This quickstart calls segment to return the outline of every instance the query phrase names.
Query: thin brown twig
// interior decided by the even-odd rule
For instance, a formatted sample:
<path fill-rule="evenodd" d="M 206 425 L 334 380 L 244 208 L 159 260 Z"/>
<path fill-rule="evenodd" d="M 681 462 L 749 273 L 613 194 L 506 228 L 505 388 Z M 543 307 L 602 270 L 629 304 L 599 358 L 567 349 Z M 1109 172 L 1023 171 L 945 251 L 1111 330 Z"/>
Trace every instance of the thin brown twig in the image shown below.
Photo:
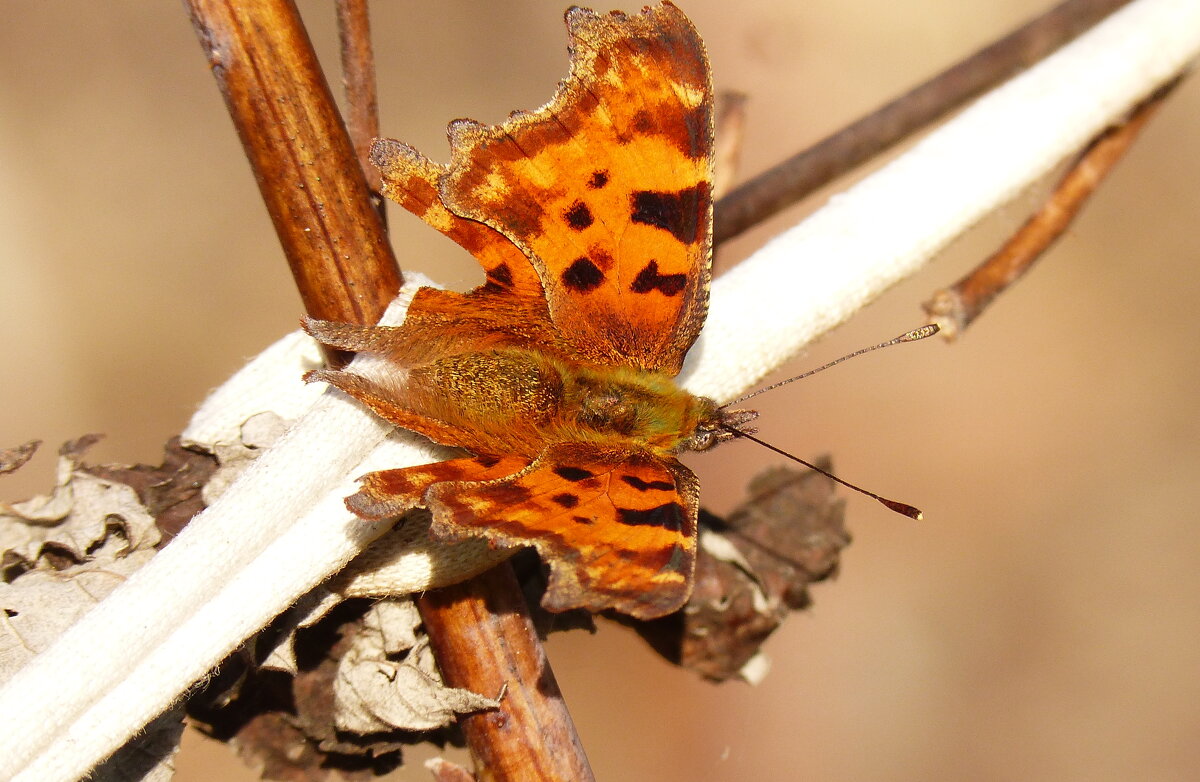
<path fill-rule="evenodd" d="M 991 44 L 868 115 L 739 186 L 716 204 L 714 243 L 719 244 L 734 237 L 798 201 L 843 174 L 1032 63 L 1038 61 L 1130 0 L 1067 0 L 1046 13 Z"/>
<path fill-rule="evenodd" d="M 370 34 L 368 0 L 337 0 L 336 5 L 342 74 L 347 106 L 346 123 L 351 141 L 372 194 L 372 204 L 386 225 L 386 212 L 383 198 L 380 194 L 381 176 L 377 168 L 368 163 L 372 141 L 380 135 L 375 66 Z"/>
<path fill-rule="evenodd" d="M 1179 83 L 1177 79 L 1159 90 L 1135 109 L 1123 124 L 1108 129 L 1095 138 L 1079 156 L 1035 215 L 1025 222 L 1003 247 L 950 288 L 937 291 L 923 306 L 926 312 L 941 328 L 941 333 L 949 340 L 953 340 L 978 318 L 994 299 L 1026 273 L 1050 246 L 1066 231 L 1094 191 L 1125 153 L 1148 121 L 1158 110 L 1167 96 Z"/>
<path fill-rule="evenodd" d="M 187 0 L 188 8 L 258 180 L 308 313 L 313 317 L 363 324 L 375 323 L 398 290 L 402 279 L 378 216 L 372 208 L 363 172 L 292 0 L 262 0 L 248 5 L 221 0 Z M 480 761 L 479 778 L 493 780 L 530 779 L 531 768 L 564 768 L 572 771 L 556 778 L 590 780 L 587 762 L 538 638 L 527 616 L 520 620 L 524 597 L 508 564 L 445 592 L 431 592 L 418 601 L 446 679 L 478 692 L 496 693 L 502 681 L 507 690 L 496 729 L 468 731 L 472 752 Z M 480 666 L 476 656 L 489 660 Z"/>

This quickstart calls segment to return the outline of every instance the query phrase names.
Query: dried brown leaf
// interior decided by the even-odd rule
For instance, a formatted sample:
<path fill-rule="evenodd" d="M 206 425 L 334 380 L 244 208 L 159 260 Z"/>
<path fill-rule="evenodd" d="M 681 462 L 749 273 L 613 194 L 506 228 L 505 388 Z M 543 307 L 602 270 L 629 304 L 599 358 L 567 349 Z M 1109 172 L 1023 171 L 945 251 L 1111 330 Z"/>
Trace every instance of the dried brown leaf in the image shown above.
<path fill-rule="evenodd" d="M 0 680 L 5 680 L 33 656 L 44 649 L 83 614 L 115 588 L 153 556 L 153 550 L 140 550 L 121 556 L 112 556 L 106 546 L 95 559 L 60 571 L 34 570 L 24 573 L 10 584 L 0 584 L 0 660 Z"/>
<path fill-rule="evenodd" d="M 7 566 L 16 561 L 26 568 L 61 567 L 63 557 L 72 564 L 84 561 L 116 531 L 124 540 L 126 552 L 153 548 L 161 538 L 153 517 L 142 504 L 136 492 L 125 484 L 91 474 L 84 469 L 81 460 L 83 452 L 99 438 L 95 435 L 90 435 L 64 445 L 60 450 L 57 484 L 53 493 L 14 504 L 0 503 L 0 553 Z"/>
<path fill-rule="evenodd" d="M 457 714 L 497 707 L 499 701 L 465 690 L 446 687 L 441 680 L 426 641 L 417 637 L 416 629 L 422 620 L 410 601 L 386 600 L 378 603 L 364 616 L 363 627 L 340 662 L 334 688 L 337 710 L 334 718 L 338 729 L 363 734 L 394 730 L 427 731 L 453 724 Z M 402 659 L 396 659 L 401 652 L 408 652 Z"/>
<path fill-rule="evenodd" d="M 0 450 L 0 474 L 6 474 L 14 472 L 26 463 L 35 453 L 40 446 L 42 441 L 34 440 L 16 447 Z"/>
<path fill-rule="evenodd" d="M 158 466 L 142 465 L 87 465 L 82 467 L 83 471 L 100 478 L 126 484 L 132 488 L 149 513 L 155 517 L 161 534 L 168 540 L 180 531 L 205 505 L 201 495 L 203 489 L 217 467 L 217 462 L 212 456 L 182 445 L 179 437 L 173 437 L 165 446 L 162 464 Z"/>
<path fill-rule="evenodd" d="M 755 683 L 765 674 L 766 659 L 760 655 L 761 645 L 791 611 L 806 608 L 810 603 L 807 585 L 835 574 L 840 551 L 851 541 L 843 526 L 844 503 L 834 497 L 832 481 L 816 472 L 799 472 L 786 468 L 771 468 L 751 481 L 748 501 L 723 520 L 705 513 L 693 595 L 682 611 L 664 619 L 638 625 L 639 632 L 665 657 L 710 679 L 722 681 L 736 676 Z"/>
<path fill-rule="evenodd" d="M 244 725 L 231 743 L 238 755 L 249 766 L 257 771 L 264 780 L 278 780 L 284 782 L 367 782 L 398 767 L 400 759 L 398 752 L 384 757 L 333 755 L 323 751 L 285 714 L 278 712 L 257 715 Z"/>
<path fill-rule="evenodd" d="M 272 624 L 272 630 L 279 633 L 260 666 L 263 670 L 276 670 L 292 675 L 299 674 L 299 669 L 296 654 L 297 631 L 314 626 L 329 614 L 344 598 L 319 586 L 303 597 Z"/>
<path fill-rule="evenodd" d="M 263 637 L 280 639 L 263 645 L 270 670 L 256 664 L 245 653 L 220 666 L 223 672 L 241 667 L 240 673 L 229 673 L 223 682 L 215 680 L 189 702 L 189 714 L 215 736 L 229 741 L 250 766 L 260 769 L 265 778 L 311 782 L 368 778 L 399 765 L 402 747 L 420 741 L 444 741 L 444 735 L 433 729 L 453 723 L 457 713 L 492 706 L 496 701 L 443 686 L 420 628 L 420 619 L 409 600 L 390 599 L 370 604 L 360 599 L 339 602 L 330 609 L 332 600 L 317 591 L 265 631 Z M 283 671 L 280 661 L 290 654 L 297 673 Z"/>
<path fill-rule="evenodd" d="M 339 735 L 333 724 L 334 703 L 333 684 L 339 662 L 361 624 L 365 606 L 362 600 L 338 603 L 331 612 L 311 626 L 295 630 L 298 675 L 258 668 L 247 646 L 220 665 L 216 676 L 189 699 L 188 713 L 195 725 L 216 738 L 226 741 L 249 766 L 258 770 L 265 779 L 305 782 L 343 782 L 347 780 L 369 780 L 400 765 L 399 743 L 390 736 L 361 738 Z M 266 638 L 287 633 L 274 624 L 262 633 Z M 284 619 L 281 627 L 295 625 L 295 619 Z"/>

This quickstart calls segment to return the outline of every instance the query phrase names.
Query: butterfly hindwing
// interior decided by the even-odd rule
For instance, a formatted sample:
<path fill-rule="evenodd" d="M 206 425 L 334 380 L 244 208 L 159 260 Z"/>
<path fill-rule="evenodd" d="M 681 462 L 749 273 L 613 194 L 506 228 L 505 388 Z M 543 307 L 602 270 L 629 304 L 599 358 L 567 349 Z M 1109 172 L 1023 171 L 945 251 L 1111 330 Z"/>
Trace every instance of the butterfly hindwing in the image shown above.
<path fill-rule="evenodd" d="M 529 460 L 519 457 L 469 457 L 411 467 L 373 472 L 362 477 L 360 490 L 346 499 L 347 507 L 358 516 L 368 519 L 381 519 L 396 516 L 414 508 L 425 505 L 425 494 L 431 486 L 444 482 L 476 482 L 493 480 L 510 476 L 523 470 L 529 465 Z"/>
<path fill-rule="evenodd" d="M 552 446 L 525 471 L 508 478 L 485 483 L 444 483 L 433 486 L 426 496 L 434 517 L 433 532 L 450 537 L 483 536 L 501 546 L 535 546 L 550 567 L 550 583 L 542 605 L 555 611 L 581 607 L 593 611 L 613 609 L 644 619 L 676 611 L 689 595 L 695 558 L 698 491 L 695 475 L 674 459 L 641 452 L 629 454 L 594 445 L 569 443 Z"/>

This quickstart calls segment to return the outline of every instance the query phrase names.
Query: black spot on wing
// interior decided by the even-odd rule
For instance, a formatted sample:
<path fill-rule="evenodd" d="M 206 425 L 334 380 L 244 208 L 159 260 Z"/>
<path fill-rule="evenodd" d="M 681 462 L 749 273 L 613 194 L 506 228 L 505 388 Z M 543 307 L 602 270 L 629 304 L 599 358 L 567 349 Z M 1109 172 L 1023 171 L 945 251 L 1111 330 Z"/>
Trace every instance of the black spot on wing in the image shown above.
<path fill-rule="evenodd" d="M 605 278 L 604 274 L 592 261 L 585 257 L 580 257 L 570 264 L 561 276 L 563 283 L 568 287 L 577 292 L 588 292 L 599 286 Z"/>
<path fill-rule="evenodd" d="M 632 487 L 640 491 L 654 490 L 661 491 L 671 491 L 675 489 L 674 483 L 669 481 L 645 481 L 633 475 L 622 475 L 621 480 Z"/>
<path fill-rule="evenodd" d="M 594 473 L 582 468 L 567 466 L 553 468 L 553 472 L 560 477 L 571 482 L 579 482 L 594 477 Z"/>
<path fill-rule="evenodd" d="M 579 499 L 576 495 L 568 493 L 560 493 L 551 498 L 555 503 L 564 508 L 572 508 L 579 504 Z"/>
<path fill-rule="evenodd" d="M 684 244 L 693 244 L 698 238 L 700 222 L 707 211 L 707 201 L 709 197 L 709 188 L 706 182 L 693 187 L 673 192 L 653 191 L 635 191 L 631 197 L 631 220 L 636 223 L 650 225 L 667 231 Z"/>
<path fill-rule="evenodd" d="M 485 468 L 491 468 L 500 462 L 500 457 L 482 455 L 480 456 L 476 456 L 473 461 Z"/>
<path fill-rule="evenodd" d="M 572 516 L 572 520 L 577 523 L 588 525 L 594 524 L 595 520 L 593 517 L 589 517 L 576 515 Z"/>
<path fill-rule="evenodd" d="M 617 509 L 619 523 L 632 526 L 654 526 L 678 533 L 683 528 L 684 510 L 680 504 L 672 502 L 663 504 L 652 508 L 642 510 L 622 508 Z"/>
<path fill-rule="evenodd" d="M 687 275 L 680 273 L 663 275 L 659 273 L 656 259 L 651 261 L 639 272 L 629 288 L 635 293 L 644 294 L 657 289 L 664 295 L 669 297 L 677 295 L 687 286 Z"/>
<path fill-rule="evenodd" d="M 587 186 L 592 189 L 599 189 L 605 187 L 609 181 L 609 175 L 608 171 L 602 170 L 598 170 L 593 172 Z"/>
<path fill-rule="evenodd" d="M 564 212 L 564 217 L 571 228 L 576 231 L 581 231 L 591 226 L 594 222 L 593 216 L 586 204 L 581 201 L 576 201 L 573 205 Z"/>

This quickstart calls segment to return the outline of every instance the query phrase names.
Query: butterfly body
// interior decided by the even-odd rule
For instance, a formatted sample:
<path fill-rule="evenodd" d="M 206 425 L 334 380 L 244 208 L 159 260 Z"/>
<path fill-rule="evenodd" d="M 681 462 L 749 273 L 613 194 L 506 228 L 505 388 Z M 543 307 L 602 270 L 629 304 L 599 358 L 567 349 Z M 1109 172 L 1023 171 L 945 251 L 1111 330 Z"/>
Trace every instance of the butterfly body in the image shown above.
<path fill-rule="evenodd" d="M 626 367 L 586 366 L 523 347 L 479 353 L 468 353 L 440 360 L 410 373 L 410 386 L 423 401 L 426 415 L 445 415 L 471 424 L 472 430 L 506 438 L 507 451 L 534 457 L 550 444 L 565 442 L 600 442 L 627 447 L 642 447 L 664 455 L 682 451 L 704 418 L 711 418 L 717 405 L 680 389 L 669 375 Z M 512 432 L 521 429 L 521 448 L 513 449 Z"/>
<path fill-rule="evenodd" d="M 390 371 L 369 376 L 321 370 L 308 378 L 330 382 L 395 424 L 473 454 L 449 461 L 371 473 L 346 504 L 364 519 L 392 517 L 418 506 L 431 509 L 433 534 L 446 538 L 483 537 L 497 547 L 535 546 L 551 570 L 543 605 L 552 610 L 580 607 L 651 618 L 678 610 L 690 595 L 697 541 L 698 480 L 675 456 L 731 437 L 755 415 L 728 411 L 680 388 L 674 380 L 703 323 L 707 302 L 711 245 L 712 105 L 707 59 L 697 32 L 679 10 L 667 2 L 631 16 L 569 9 L 571 72 L 551 101 L 536 111 L 515 113 L 497 127 L 461 120 L 450 124 L 451 162 L 437 165 L 400 141 L 377 140 L 371 158 L 383 173 L 384 193 L 473 253 L 486 273 L 485 284 L 466 294 L 422 288 L 398 328 L 306 321 L 307 331 L 326 345 L 378 354 Z"/>

